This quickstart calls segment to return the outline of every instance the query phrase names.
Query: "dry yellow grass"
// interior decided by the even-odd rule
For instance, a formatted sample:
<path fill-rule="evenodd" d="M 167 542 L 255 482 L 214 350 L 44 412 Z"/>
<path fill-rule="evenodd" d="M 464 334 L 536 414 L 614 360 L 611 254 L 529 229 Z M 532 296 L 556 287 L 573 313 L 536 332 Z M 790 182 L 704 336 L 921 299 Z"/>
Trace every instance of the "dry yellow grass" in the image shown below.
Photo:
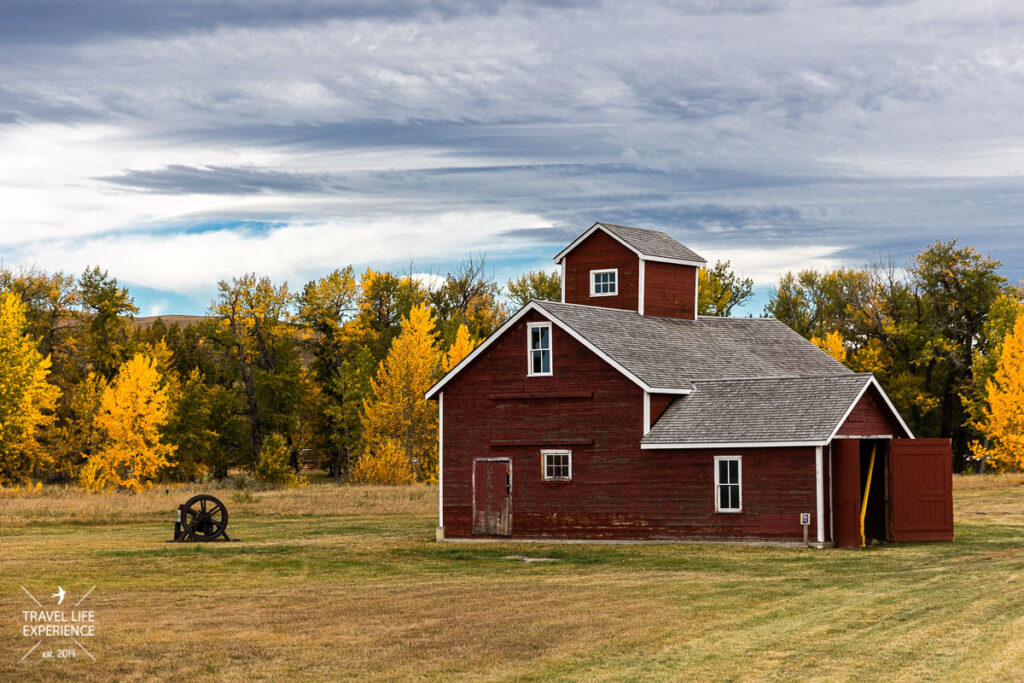
<path fill-rule="evenodd" d="M 0 508 L 3 512 L 5 525 L 9 527 L 44 524 L 94 524 L 108 522 L 137 522 L 171 518 L 177 506 L 199 492 L 211 493 L 223 500 L 231 512 L 243 513 L 305 515 L 395 514 L 400 515 L 427 515 L 435 513 L 438 498 L 436 487 L 414 486 L 399 488 L 380 486 L 338 486 L 318 485 L 302 488 L 261 491 L 248 491 L 208 486 L 171 484 L 159 486 L 141 495 L 126 493 L 88 493 L 76 487 L 47 487 L 39 493 L 0 488 Z"/>
<path fill-rule="evenodd" d="M 1020 677 L 1024 637 L 1024 488 L 1019 476 L 956 479 L 957 542 L 838 551 L 694 545 L 610 546 L 516 544 L 458 545 L 432 542 L 437 489 L 314 486 L 304 490 L 254 493 L 252 502 L 234 501 L 232 491 L 217 492 L 232 510 L 231 531 L 241 543 L 169 546 L 173 508 L 194 490 L 155 491 L 142 496 L 87 496 L 75 491 L 48 491 L 40 497 L 0 495 L 0 567 L 4 581 L 0 609 L 10 625 L 0 640 L 0 677 L 32 680 L 66 676 L 87 680 L 216 679 L 226 680 L 383 678 L 639 680 L 643 679 L 784 680 L 1008 680 Z M 90 643 L 98 661 L 17 661 L 28 647 L 17 632 L 27 599 L 18 586 L 46 595 L 60 583 L 76 598 L 93 583 L 98 586 L 88 602 L 97 612 L 99 635 Z M 531 564 L 505 559 L 509 555 L 546 556 L 557 562 Z"/>

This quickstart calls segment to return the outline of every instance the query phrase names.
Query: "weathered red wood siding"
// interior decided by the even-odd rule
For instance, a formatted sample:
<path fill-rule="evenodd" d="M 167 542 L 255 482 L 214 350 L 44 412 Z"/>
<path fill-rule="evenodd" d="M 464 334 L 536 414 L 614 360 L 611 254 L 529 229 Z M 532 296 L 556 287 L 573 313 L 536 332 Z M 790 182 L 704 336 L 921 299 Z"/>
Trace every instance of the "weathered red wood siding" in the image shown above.
<path fill-rule="evenodd" d="M 876 389 L 872 386 L 866 391 L 836 434 L 847 436 L 872 436 L 883 435 L 904 436 L 902 429 L 894 418 Z"/>
<path fill-rule="evenodd" d="M 651 261 L 645 261 L 644 314 L 649 316 L 695 319 L 696 311 L 697 268 L 689 266 Z"/>
<path fill-rule="evenodd" d="M 565 258 L 565 302 L 637 311 L 638 307 L 639 259 L 637 255 L 601 230 L 597 230 L 589 237 L 574 248 Z M 617 268 L 618 269 L 618 295 L 592 297 L 590 293 L 590 270 Z"/>
<path fill-rule="evenodd" d="M 672 402 L 678 396 L 670 394 L 652 394 L 650 397 L 650 415 L 651 425 L 653 426 Z"/>
<path fill-rule="evenodd" d="M 444 523 L 447 538 L 472 537 L 472 463 L 475 458 L 504 456 L 512 459 L 512 537 L 744 540 L 801 540 L 800 512 L 815 512 L 814 448 L 677 451 L 641 450 L 643 391 L 557 327 L 553 328 L 553 377 L 533 378 L 526 377 L 526 322 L 544 319 L 537 313 L 523 319 L 444 388 Z M 743 512 L 738 514 L 714 513 L 714 454 L 742 454 Z M 573 479 L 567 483 L 542 481 L 541 448 L 571 448 Z"/>

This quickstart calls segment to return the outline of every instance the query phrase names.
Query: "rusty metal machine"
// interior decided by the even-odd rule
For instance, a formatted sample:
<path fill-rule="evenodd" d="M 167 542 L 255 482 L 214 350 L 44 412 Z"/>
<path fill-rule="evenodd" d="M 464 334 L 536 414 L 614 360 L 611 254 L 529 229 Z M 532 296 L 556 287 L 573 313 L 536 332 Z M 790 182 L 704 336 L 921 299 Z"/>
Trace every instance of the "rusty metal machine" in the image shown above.
<path fill-rule="evenodd" d="M 174 538 L 169 542 L 196 542 L 229 541 L 233 540 L 226 533 L 228 514 L 226 507 L 214 496 L 207 494 L 200 494 L 191 498 L 185 503 L 178 507 L 174 529 Z"/>

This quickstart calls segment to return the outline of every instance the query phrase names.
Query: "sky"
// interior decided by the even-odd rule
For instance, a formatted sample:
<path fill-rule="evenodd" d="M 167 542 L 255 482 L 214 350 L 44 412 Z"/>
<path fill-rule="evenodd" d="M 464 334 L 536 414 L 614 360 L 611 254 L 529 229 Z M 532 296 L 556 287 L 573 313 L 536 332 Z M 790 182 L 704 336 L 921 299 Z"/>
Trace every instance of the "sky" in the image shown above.
<path fill-rule="evenodd" d="M 219 281 L 251 271 L 300 286 L 346 264 L 439 276 L 467 257 L 484 255 L 499 282 L 529 269 L 554 269 L 550 258 L 596 220 L 664 230 L 711 261 L 727 260 L 759 288 L 746 313 L 759 314 L 771 285 L 788 270 L 908 260 L 933 241 L 954 238 L 1004 262 L 1003 276 L 1024 279 L 1024 6 L 1020 2 L 703 0 L 594 2 L 407 0 L 394 1 L 193 0 L 0 0 L 0 261 L 5 267 L 73 272 L 98 264 L 132 290 L 141 315 L 203 313 Z"/>

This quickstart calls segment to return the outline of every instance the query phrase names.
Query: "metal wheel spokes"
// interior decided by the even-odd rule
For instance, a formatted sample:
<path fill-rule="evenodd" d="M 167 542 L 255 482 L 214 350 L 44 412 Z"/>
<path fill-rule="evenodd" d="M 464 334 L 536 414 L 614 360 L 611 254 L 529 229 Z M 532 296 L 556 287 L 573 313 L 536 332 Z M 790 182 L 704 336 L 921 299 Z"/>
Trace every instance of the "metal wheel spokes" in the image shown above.
<path fill-rule="evenodd" d="M 191 531 L 190 536 L 196 541 L 209 541 L 214 540 L 223 534 L 227 525 L 228 517 L 226 509 L 220 501 L 214 497 L 207 494 L 200 494 L 188 500 L 184 506 L 183 524 Z"/>

